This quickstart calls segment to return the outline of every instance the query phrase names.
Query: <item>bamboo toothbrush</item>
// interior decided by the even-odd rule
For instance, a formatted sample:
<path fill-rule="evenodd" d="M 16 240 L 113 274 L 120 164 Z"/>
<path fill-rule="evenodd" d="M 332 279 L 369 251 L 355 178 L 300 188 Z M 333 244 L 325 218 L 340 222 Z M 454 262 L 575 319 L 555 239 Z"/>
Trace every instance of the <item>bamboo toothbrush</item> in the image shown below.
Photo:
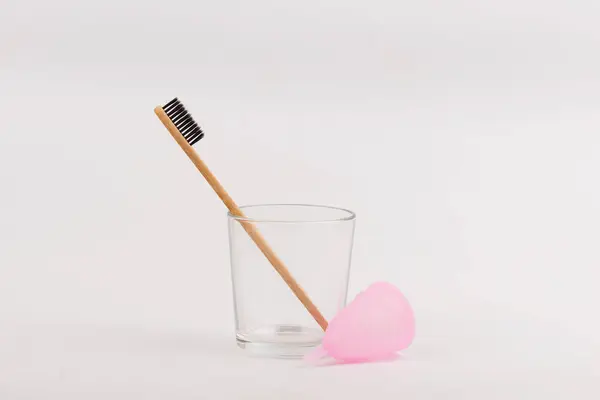
<path fill-rule="evenodd" d="M 162 107 L 158 106 L 153 110 L 172 136 L 220 198 L 232 214 L 237 217 L 245 218 L 244 214 L 192 147 L 196 143 L 203 138 L 204 134 L 201 129 L 180 101 L 175 98 Z M 266 242 L 252 222 L 240 220 L 239 222 L 267 259 L 323 330 L 327 329 L 328 324 L 326 320 L 302 288 L 292 276 L 281 260 Z"/>

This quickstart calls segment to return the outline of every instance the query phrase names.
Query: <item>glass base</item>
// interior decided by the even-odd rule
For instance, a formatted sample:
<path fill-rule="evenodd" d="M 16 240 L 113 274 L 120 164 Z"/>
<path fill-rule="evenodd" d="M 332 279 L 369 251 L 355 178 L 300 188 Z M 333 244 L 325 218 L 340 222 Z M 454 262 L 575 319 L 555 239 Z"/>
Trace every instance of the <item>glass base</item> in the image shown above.
<path fill-rule="evenodd" d="M 238 346 L 252 354 L 258 356 L 280 358 L 300 358 L 312 351 L 316 346 L 320 345 L 324 332 L 318 329 L 305 327 L 298 325 L 275 325 L 261 327 L 245 333 L 238 332 L 236 336 Z"/>

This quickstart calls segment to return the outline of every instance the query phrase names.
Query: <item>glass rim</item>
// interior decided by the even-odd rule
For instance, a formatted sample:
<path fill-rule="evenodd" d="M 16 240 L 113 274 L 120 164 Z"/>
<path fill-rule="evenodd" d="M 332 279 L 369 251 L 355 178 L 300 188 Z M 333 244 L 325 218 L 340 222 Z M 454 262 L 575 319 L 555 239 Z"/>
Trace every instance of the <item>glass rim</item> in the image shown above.
<path fill-rule="evenodd" d="M 286 207 L 297 207 L 316 208 L 334 210 L 343 212 L 345 215 L 338 218 L 323 218 L 312 220 L 308 220 L 298 219 L 294 220 L 290 219 L 289 220 L 268 218 L 256 218 L 245 216 L 238 216 L 234 215 L 230 212 L 227 213 L 228 218 L 239 221 L 262 223 L 282 223 L 305 224 L 323 223 L 342 222 L 352 221 L 356 219 L 356 213 L 348 209 L 334 206 L 314 204 L 296 203 L 265 203 L 261 204 L 252 204 L 239 206 L 240 210 L 261 207 L 277 207 L 281 206 Z"/>

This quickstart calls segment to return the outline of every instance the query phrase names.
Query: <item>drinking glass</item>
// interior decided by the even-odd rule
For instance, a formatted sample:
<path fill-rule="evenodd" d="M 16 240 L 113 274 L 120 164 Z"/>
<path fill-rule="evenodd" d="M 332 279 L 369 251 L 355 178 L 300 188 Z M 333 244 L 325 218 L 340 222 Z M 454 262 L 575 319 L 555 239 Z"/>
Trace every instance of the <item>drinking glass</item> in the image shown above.
<path fill-rule="evenodd" d="M 241 207 L 245 217 L 237 217 L 229 213 L 228 218 L 231 266 L 235 314 L 236 336 L 238 346 L 254 354 L 278 357 L 299 357 L 320 343 L 324 332 L 242 227 L 242 223 L 251 223 L 261 234 L 308 296 L 327 320 L 331 319 L 346 303 L 355 222 L 356 216 L 353 212 L 345 209 L 327 206 L 303 204 L 267 204 Z"/>

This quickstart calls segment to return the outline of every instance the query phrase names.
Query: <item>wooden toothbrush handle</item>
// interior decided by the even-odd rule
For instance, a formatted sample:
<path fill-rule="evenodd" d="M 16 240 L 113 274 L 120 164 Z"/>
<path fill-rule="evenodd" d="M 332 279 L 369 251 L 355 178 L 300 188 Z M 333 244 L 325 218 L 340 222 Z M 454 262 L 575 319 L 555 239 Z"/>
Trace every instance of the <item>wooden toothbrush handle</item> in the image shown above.
<path fill-rule="evenodd" d="M 271 248 L 257 229 L 255 225 L 248 221 L 238 220 L 241 225 L 292 291 L 324 331 L 327 329 L 328 323 L 327 321 L 303 289 L 293 277 L 282 261 Z M 161 107 L 155 107 L 155 113 L 173 137 L 226 206 L 229 210 L 231 214 L 237 217 L 245 218 L 244 214 L 197 153 L 188 143 L 175 126 Z"/>

